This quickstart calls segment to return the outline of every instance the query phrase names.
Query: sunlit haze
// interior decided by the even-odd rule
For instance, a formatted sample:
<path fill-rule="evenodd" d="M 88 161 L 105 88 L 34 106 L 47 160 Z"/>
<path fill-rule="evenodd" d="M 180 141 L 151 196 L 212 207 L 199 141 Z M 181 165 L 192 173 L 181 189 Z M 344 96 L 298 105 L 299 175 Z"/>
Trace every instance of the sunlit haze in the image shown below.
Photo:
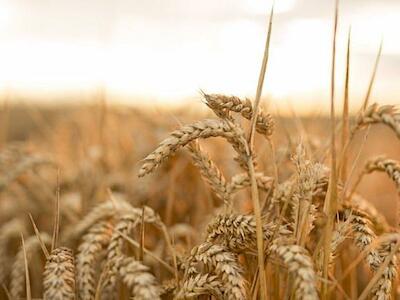
<path fill-rule="evenodd" d="M 272 1 L 262 0 L 210 0 L 198 1 L 176 0 L 120 1 L 92 0 L 79 1 L 27 0 L 0 0 L 0 87 L 4 93 L 49 101 L 61 95 L 89 95 L 102 87 L 110 96 L 124 101 L 171 102 L 188 100 L 199 101 L 199 90 L 254 97 L 266 34 L 267 20 Z M 270 61 L 264 88 L 265 95 L 270 97 L 278 107 L 302 104 L 299 110 L 326 107 L 329 99 L 329 83 L 334 0 L 277 0 L 273 28 Z M 352 29 L 352 51 L 350 93 L 353 106 L 360 102 L 366 91 L 380 42 L 383 38 L 383 50 L 372 98 L 387 103 L 400 103 L 400 2 L 395 0 L 341 0 L 340 11 L 337 63 L 337 98 L 342 99 L 346 38 L 350 24 Z"/>

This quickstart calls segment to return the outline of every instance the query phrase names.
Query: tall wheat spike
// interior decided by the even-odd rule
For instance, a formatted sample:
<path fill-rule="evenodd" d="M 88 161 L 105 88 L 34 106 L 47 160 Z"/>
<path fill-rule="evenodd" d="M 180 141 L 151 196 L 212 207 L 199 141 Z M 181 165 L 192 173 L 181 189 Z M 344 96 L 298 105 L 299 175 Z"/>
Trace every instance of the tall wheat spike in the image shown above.
<path fill-rule="evenodd" d="M 78 249 L 78 253 L 76 257 L 76 271 L 78 298 L 84 300 L 94 299 L 96 290 L 96 273 L 95 275 L 97 265 L 100 259 L 104 256 L 103 253 L 110 241 L 112 233 L 112 227 L 110 222 L 106 221 L 101 221 L 90 228 L 88 232 L 83 237 Z"/>
<path fill-rule="evenodd" d="M 107 249 L 107 262 L 110 267 L 108 274 L 104 283 L 104 294 L 109 295 L 115 292 L 115 288 L 117 280 L 118 269 L 119 267 L 116 263 L 116 259 L 123 254 L 124 250 L 125 240 L 124 235 L 129 236 L 133 230 L 133 229 L 137 227 L 140 223 L 142 219 L 142 211 L 138 210 L 141 212 L 138 214 L 134 213 L 126 214 L 120 217 L 115 227 L 109 243 Z M 143 211 L 143 218 L 144 222 L 157 224 L 161 223 L 159 216 L 155 214 L 153 210 L 147 207 Z"/>
<path fill-rule="evenodd" d="M 60 247 L 53 250 L 46 262 L 43 281 L 44 292 L 43 297 L 44 300 L 75 300 L 75 269 L 73 251 L 65 247 Z"/>

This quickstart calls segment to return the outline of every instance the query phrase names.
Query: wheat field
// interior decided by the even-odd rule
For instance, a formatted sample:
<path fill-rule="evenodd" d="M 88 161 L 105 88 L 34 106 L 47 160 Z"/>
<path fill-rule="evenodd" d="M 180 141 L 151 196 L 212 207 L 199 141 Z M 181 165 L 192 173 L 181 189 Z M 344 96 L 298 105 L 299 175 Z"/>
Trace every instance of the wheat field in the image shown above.
<path fill-rule="evenodd" d="M 210 110 L 206 113 L 184 110 L 173 112 L 180 124 L 165 112 L 156 114 L 136 109 L 108 106 L 104 102 L 91 107 L 66 110 L 60 114 L 25 108 L 8 112 L 9 119 L 32 120 L 32 125 L 20 131 L 26 134 L 22 137 L 10 128 L 8 139 L 3 141 L 0 159 L 1 173 L 1 220 L 0 257 L 2 290 L 1 297 L 5 299 L 128 299 L 180 299 L 203 298 L 226 299 L 337 299 L 388 299 L 397 296 L 397 268 L 396 257 L 400 244 L 397 222 L 398 192 L 400 185 L 400 165 L 398 161 L 398 139 L 400 132 L 400 116 L 394 107 L 372 104 L 349 121 L 348 140 L 337 145 L 338 165 L 336 183 L 333 188 L 328 143 L 311 128 L 329 131 L 329 121 L 325 118 L 308 119 L 275 118 L 264 110 L 259 110 L 255 118 L 255 150 L 250 152 L 250 143 L 246 135 L 253 117 L 252 103 L 248 99 L 203 93 L 201 97 Z M 390 200 L 380 209 L 376 208 L 363 189 L 369 176 L 373 178 L 372 185 L 383 187 Z M 392 157 L 360 152 L 383 139 Z M 259 242 L 262 246 L 263 268 L 259 268 Z M 251 190 L 255 186 L 259 203 L 253 203 Z M 330 206 L 326 204 L 333 190 L 335 199 Z M 343 133 L 338 120 L 338 140 Z M 255 214 L 254 205 L 258 205 L 259 220 Z M 364 138 L 370 130 L 370 140 Z M 373 177 L 377 173 L 382 173 L 382 177 Z"/>
<path fill-rule="evenodd" d="M 400 114 L 396 106 L 373 103 L 370 96 L 374 80 L 374 70 L 366 97 L 357 112 L 349 113 L 348 71 L 343 102 L 335 100 L 335 52 L 338 15 L 336 10 L 333 38 L 330 115 L 297 116 L 295 106 L 290 117 L 271 112 L 270 99 L 262 101 L 262 89 L 267 69 L 273 10 L 271 18 L 255 100 L 201 91 L 198 95 L 206 111 L 194 106 L 159 111 L 117 105 L 100 98 L 88 105 L 50 108 L 29 106 L 4 105 L 0 112 L 0 299 L 141 299 L 145 300 L 170 299 L 400 299 L 397 258 L 400 251 Z M 347 71 L 351 65 L 347 48 Z"/>

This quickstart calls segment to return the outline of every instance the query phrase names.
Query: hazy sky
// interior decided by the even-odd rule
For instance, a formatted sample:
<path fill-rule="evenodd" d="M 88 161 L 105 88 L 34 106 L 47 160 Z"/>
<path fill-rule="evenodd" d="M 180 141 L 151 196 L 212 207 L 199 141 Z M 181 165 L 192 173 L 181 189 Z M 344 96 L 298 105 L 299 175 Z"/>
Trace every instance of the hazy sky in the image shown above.
<path fill-rule="evenodd" d="M 267 14 L 271 5 L 271 0 L 205 0 L 201 1 L 179 0 L 68 0 L 0 0 L 0 88 L 23 94 L 50 95 L 63 91 L 90 92 L 102 85 L 111 94 L 131 99 L 174 101 L 198 95 L 198 90 L 254 96 L 266 33 Z M 329 89 L 329 82 L 332 29 L 334 0 L 277 0 L 273 32 L 270 63 L 265 86 L 266 93 L 279 101 L 310 102 L 317 106 L 326 103 Z M 382 99 L 386 102 L 400 102 L 400 0 L 349 0 L 341 1 L 338 48 L 338 95 L 342 95 L 341 83 L 343 76 L 345 41 L 349 25 L 352 25 L 353 46 L 351 88 L 354 101 L 358 101 L 365 92 L 380 40 L 384 38 L 383 54 L 373 96 L 374 100 Z"/>

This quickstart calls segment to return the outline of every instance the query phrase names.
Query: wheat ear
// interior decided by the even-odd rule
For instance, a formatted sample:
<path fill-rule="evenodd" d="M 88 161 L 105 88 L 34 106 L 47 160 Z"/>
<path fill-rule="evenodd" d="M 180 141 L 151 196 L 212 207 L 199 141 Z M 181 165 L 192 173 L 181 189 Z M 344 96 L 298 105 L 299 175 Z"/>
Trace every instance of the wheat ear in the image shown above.
<path fill-rule="evenodd" d="M 120 255 L 114 259 L 112 263 L 116 270 L 117 274 L 125 284 L 129 288 L 131 295 L 134 299 L 143 300 L 156 300 L 160 299 L 161 289 L 154 276 L 150 272 L 149 268 L 138 261 L 131 257 L 127 257 L 123 255 Z"/>
<path fill-rule="evenodd" d="M 293 294 L 295 299 L 319 299 L 316 284 L 316 277 L 312 261 L 306 249 L 300 246 L 292 244 L 281 238 L 274 241 L 269 248 L 270 253 L 278 258 L 287 268 L 290 274 L 292 274 L 293 284 Z"/>
<path fill-rule="evenodd" d="M 112 232 L 112 228 L 110 223 L 106 221 L 103 221 L 96 224 L 83 236 L 82 241 L 78 249 L 78 253 L 76 257 L 76 266 L 77 288 L 79 299 L 88 300 L 94 299 L 96 290 L 96 278 L 95 273 L 98 260 L 103 250 L 105 250 L 110 240 Z"/>
<path fill-rule="evenodd" d="M 180 148 L 197 139 L 201 138 L 218 137 L 222 137 L 228 140 L 239 154 L 240 161 L 245 162 L 248 154 L 247 144 L 242 130 L 239 126 L 228 120 L 218 120 L 209 119 L 197 122 L 189 125 L 186 125 L 179 129 L 172 132 L 168 138 L 161 142 L 157 148 L 150 154 L 146 157 L 138 175 L 141 177 L 153 172 L 158 166 Z"/>
<path fill-rule="evenodd" d="M 114 229 L 111 239 L 107 248 L 107 263 L 110 269 L 106 278 L 103 285 L 105 289 L 104 294 L 108 294 L 112 293 L 115 289 L 118 271 L 118 267 L 115 263 L 115 259 L 122 255 L 125 242 L 124 236 L 129 236 L 133 229 L 141 222 L 142 218 L 142 211 L 140 210 L 140 214 L 132 213 L 121 216 L 117 224 Z M 159 216 L 155 214 L 153 210 L 145 206 L 144 212 L 143 221 L 149 223 L 154 223 L 159 226 L 161 222 Z"/>
<path fill-rule="evenodd" d="M 374 273 L 378 271 L 380 267 L 383 263 L 388 252 L 388 249 L 394 245 L 383 245 L 379 248 L 370 248 L 376 239 L 376 236 L 372 229 L 370 221 L 365 214 L 354 209 L 346 209 L 345 215 L 352 218 L 351 225 L 352 223 L 352 229 L 356 246 L 362 251 L 367 251 L 366 262 Z M 390 299 L 391 289 L 391 281 L 395 274 L 395 268 L 396 262 L 394 256 L 392 260 L 383 271 L 380 277 L 374 286 L 372 290 L 373 299 Z"/>
<path fill-rule="evenodd" d="M 0 178 L 0 191 L 4 190 L 8 185 L 24 172 L 40 165 L 54 165 L 54 161 L 51 159 L 47 157 L 37 156 L 29 156 L 21 160 L 17 165 L 12 168 L 10 168 L 10 171 L 4 177 Z"/>
<path fill-rule="evenodd" d="M 256 223 L 253 215 L 229 214 L 222 214 L 213 219 L 209 224 L 207 228 L 207 241 L 211 243 L 217 243 L 226 246 L 230 251 L 237 252 L 242 252 L 248 250 L 252 250 L 256 249 Z M 276 226 L 271 223 L 269 224 L 263 224 L 263 230 L 264 240 L 269 240 L 272 236 L 276 228 Z M 288 231 L 282 226 L 279 231 L 279 235 L 287 235 Z"/>
<path fill-rule="evenodd" d="M 133 208 L 127 201 L 118 200 L 113 202 L 109 201 L 103 203 L 97 206 L 93 209 L 80 221 L 72 226 L 66 228 L 66 229 L 63 233 L 63 242 L 69 245 L 73 244 L 79 240 L 85 232 L 95 224 L 102 220 L 106 220 L 122 213 L 134 210 L 139 212 L 141 210 Z"/>
<path fill-rule="evenodd" d="M 377 273 L 380 272 L 378 276 L 379 276 L 371 291 L 372 297 L 373 300 L 389 300 L 391 297 L 392 285 L 392 281 L 396 278 L 397 274 L 397 259 L 399 238 L 399 234 L 388 234 L 381 237 L 382 241 L 378 248 L 378 251 L 381 258 L 381 262 L 380 266 L 381 270 L 377 269 L 373 270 Z M 391 254 L 394 249 L 395 251 L 394 255 Z M 387 258 L 390 261 L 386 262 Z"/>
<path fill-rule="evenodd" d="M 188 278 L 183 282 L 182 286 L 177 293 L 174 298 L 176 300 L 197 299 L 203 295 L 208 295 L 216 297 L 218 299 L 224 299 L 223 296 L 222 283 L 217 276 L 208 274 L 199 274 Z"/>
<path fill-rule="evenodd" d="M 396 187 L 400 194 L 400 162 L 380 156 L 372 159 L 368 161 L 364 169 L 365 174 L 366 173 L 371 173 L 375 171 L 385 172 L 393 181 L 395 183 Z"/>
<path fill-rule="evenodd" d="M 15 258 L 12 268 L 11 272 L 10 289 L 10 293 L 13 299 L 18 299 L 23 297 L 25 289 L 25 273 L 24 252 L 22 246 L 18 252 Z M 28 262 L 37 250 L 41 249 L 40 244 L 38 237 L 34 235 L 25 240 L 25 249 Z M 40 233 L 40 236 L 44 244 L 51 245 L 51 238 L 48 234 L 44 233 Z"/>
<path fill-rule="evenodd" d="M 75 299 L 75 271 L 73 251 L 65 247 L 60 247 L 53 250 L 46 262 L 44 273 L 43 284 L 44 291 L 43 298 L 45 300 L 71 300 Z"/>
<path fill-rule="evenodd" d="M 221 245 L 216 245 L 209 242 L 204 242 L 204 243 L 192 249 L 191 255 L 188 262 L 188 266 L 186 278 L 195 277 L 200 273 L 202 273 L 198 268 L 199 263 L 203 265 L 203 272 L 206 272 L 210 274 L 216 275 L 222 284 L 223 296 L 224 299 L 246 299 L 246 282 L 243 276 L 243 271 L 238 262 L 237 254 L 231 252 L 225 247 Z"/>
<path fill-rule="evenodd" d="M 363 212 L 366 217 L 370 220 L 377 234 L 381 234 L 387 232 L 391 230 L 391 228 L 386 219 L 386 217 L 379 212 L 372 203 L 360 196 L 361 195 L 354 194 L 351 198 L 349 202 L 345 202 L 342 207 L 349 208 L 354 208 L 358 211 Z"/>
<path fill-rule="evenodd" d="M 325 171 L 324 167 L 320 164 L 307 160 L 304 148 L 300 144 L 297 148 L 296 154 L 293 158 L 293 162 L 295 163 L 297 172 L 296 180 L 292 196 L 289 203 L 291 207 L 294 233 L 297 239 L 297 244 L 304 246 L 307 238 L 314 226 L 316 207 L 313 203 L 313 198 L 318 188 L 318 181 L 320 178 L 324 178 Z"/>
<path fill-rule="evenodd" d="M 207 153 L 202 150 L 199 144 L 195 142 L 188 143 L 188 148 L 195 165 L 199 170 L 201 174 L 203 179 L 208 183 L 216 195 L 222 200 L 226 203 L 228 203 L 230 199 L 230 195 L 229 195 L 226 181 L 223 175 L 219 169 L 210 158 Z"/>
<path fill-rule="evenodd" d="M 21 232 L 25 232 L 25 226 L 19 219 L 15 218 L 1 226 L 0 231 L 0 271 L 1 269 L 0 276 L 0 283 L 4 283 L 9 273 L 9 269 L 10 267 L 9 263 L 10 259 L 7 250 L 10 242 L 13 238 L 17 238 Z M 24 271 L 25 273 L 25 268 Z"/>
<path fill-rule="evenodd" d="M 242 173 L 240 174 L 234 175 L 228 185 L 227 189 L 229 194 L 233 194 L 239 191 L 240 190 L 251 186 L 251 184 L 249 176 L 247 173 Z M 272 177 L 267 176 L 262 173 L 256 173 L 255 175 L 257 183 L 259 189 L 263 191 L 268 192 L 271 190 L 273 182 L 274 181 Z"/>
<path fill-rule="evenodd" d="M 360 112 L 359 116 L 358 116 L 356 125 L 352 130 L 352 135 L 361 128 L 367 125 L 372 124 L 376 124 L 380 123 L 385 125 L 389 127 L 394 131 L 398 138 L 400 138 L 400 115 L 397 110 L 396 106 L 388 105 L 380 106 L 376 103 L 371 105 L 365 110 Z"/>
<path fill-rule="evenodd" d="M 228 117 L 230 111 L 238 113 L 247 120 L 251 120 L 253 115 L 253 107 L 252 103 L 249 99 L 241 100 L 240 98 L 233 96 L 228 96 L 217 94 L 207 94 L 203 93 L 207 106 L 212 109 L 217 116 L 224 118 Z M 265 136 L 271 136 L 274 130 L 274 124 L 273 119 L 271 115 L 266 113 L 259 109 L 256 120 L 256 131 L 261 134 Z"/>

